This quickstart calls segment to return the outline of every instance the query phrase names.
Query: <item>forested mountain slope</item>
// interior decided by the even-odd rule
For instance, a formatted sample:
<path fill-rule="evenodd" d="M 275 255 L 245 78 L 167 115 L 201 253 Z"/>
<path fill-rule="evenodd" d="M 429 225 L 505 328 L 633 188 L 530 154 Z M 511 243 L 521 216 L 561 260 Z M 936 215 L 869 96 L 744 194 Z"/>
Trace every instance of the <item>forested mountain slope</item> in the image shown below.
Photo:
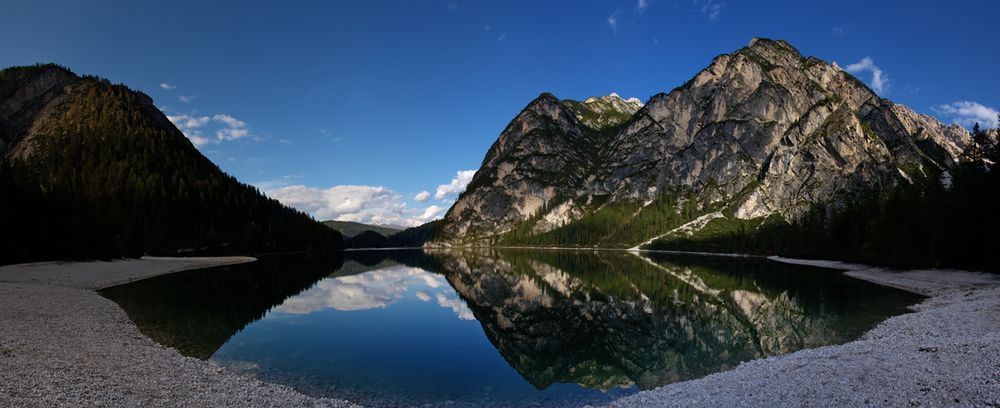
<path fill-rule="evenodd" d="M 334 249 L 341 247 L 341 235 L 302 213 L 285 206 L 225 173 L 201 154 L 153 103 L 149 96 L 95 77 L 81 77 L 55 64 L 10 68 L 0 71 L 0 233 L 0 263 L 47 259 L 135 256 L 188 250 L 237 252 Z"/>

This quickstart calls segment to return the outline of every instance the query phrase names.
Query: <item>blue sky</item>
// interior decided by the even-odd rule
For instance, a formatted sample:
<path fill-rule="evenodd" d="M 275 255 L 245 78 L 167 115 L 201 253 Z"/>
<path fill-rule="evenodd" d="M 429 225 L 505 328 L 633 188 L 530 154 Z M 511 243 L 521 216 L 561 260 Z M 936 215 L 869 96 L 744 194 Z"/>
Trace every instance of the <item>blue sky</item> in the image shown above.
<path fill-rule="evenodd" d="M 741 48 L 754 36 L 785 39 L 805 54 L 863 69 L 855 74 L 879 90 L 881 95 L 948 122 L 990 121 L 1000 104 L 998 29 L 1000 1 L 837 1 L 831 2 L 706 0 L 504 1 L 337 1 L 325 2 L 63 1 L 34 0 L 5 5 L 0 21 L 6 39 L 0 47 L 0 66 L 53 62 L 66 65 L 78 73 L 98 75 L 145 92 L 199 144 L 199 149 L 226 171 L 315 216 L 389 224 L 414 224 L 442 215 L 467 180 L 488 149 L 505 125 L 532 99 L 545 90 L 562 98 L 577 99 L 614 93 L 641 99 L 675 88 L 707 65 L 714 56 Z M 427 200 L 415 199 L 424 190 Z"/>

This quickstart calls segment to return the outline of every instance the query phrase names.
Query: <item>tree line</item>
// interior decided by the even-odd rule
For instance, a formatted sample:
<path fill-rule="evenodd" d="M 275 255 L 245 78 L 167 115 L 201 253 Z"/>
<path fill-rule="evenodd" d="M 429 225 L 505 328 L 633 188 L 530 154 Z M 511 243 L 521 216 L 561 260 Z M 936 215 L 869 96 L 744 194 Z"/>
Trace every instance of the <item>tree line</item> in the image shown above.
<path fill-rule="evenodd" d="M 656 244 L 649 249 L 703 250 L 712 251 L 722 250 L 812 258 L 828 258 L 898 267 L 951 267 L 976 270 L 1000 271 L 1000 147 L 996 131 L 986 131 L 977 124 L 972 131 L 972 143 L 965 148 L 958 167 L 944 171 L 925 166 L 923 174 L 886 191 L 866 191 L 857 195 L 842 207 L 819 205 L 792 222 L 765 222 L 756 228 L 744 226 L 707 239 L 695 239 Z"/>
<path fill-rule="evenodd" d="M 341 235 L 301 213 L 261 194 L 255 187 L 239 182 L 203 156 L 144 95 L 102 80 L 83 78 L 72 86 L 64 102 L 35 126 L 43 131 L 20 143 L 31 143 L 30 154 L 22 158 L 6 158 L 0 164 L 0 264 L 49 259 L 134 257 L 146 254 L 296 251 L 338 249 L 342 244 Z M 12 87 L 0 77 L 1 88 Z"/>

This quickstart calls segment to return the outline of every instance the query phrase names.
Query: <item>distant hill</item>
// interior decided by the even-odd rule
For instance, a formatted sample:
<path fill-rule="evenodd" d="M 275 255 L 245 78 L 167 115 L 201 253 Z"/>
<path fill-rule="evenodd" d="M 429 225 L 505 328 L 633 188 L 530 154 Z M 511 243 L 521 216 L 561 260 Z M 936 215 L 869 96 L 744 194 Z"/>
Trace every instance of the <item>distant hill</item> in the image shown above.
<path fill-rule="evenodd" d="M 396 232 L 387 236 L 371 230 L 364 231 L 352 237 L 345 238 L 345 248 L 414 248 L 421 247 L 434 236 L 438 233 L 440 225 L 440 220 L 436 220 L 416 227 L 408 228 L 404 230 Z"/>
<path fill-rule="evenodd" d="M 326 220 L 328 221 L 322 221 L 323 224 L 341 233 L 346 238 L 352 238 L 366 231 L 373 231 L 385 237 L 387 237 L 403 230 L 403 228 L 397 228 L 365 224 L 356 222 L 346 221 Z"/>
<path fill-rule="evenodd" d="M 342 247 L 342 236 L 308 216 L 264 196 L 257 189 L 230 176 L 200 153 L 154 104 L 149 96 L 99 78 L 77 75 L 62 67 L 51 64 L 0 69 L 0 232 L 0 263 L 69 258 L 104 258 L 185 252 L 259 252 L 334 249 Z"/>

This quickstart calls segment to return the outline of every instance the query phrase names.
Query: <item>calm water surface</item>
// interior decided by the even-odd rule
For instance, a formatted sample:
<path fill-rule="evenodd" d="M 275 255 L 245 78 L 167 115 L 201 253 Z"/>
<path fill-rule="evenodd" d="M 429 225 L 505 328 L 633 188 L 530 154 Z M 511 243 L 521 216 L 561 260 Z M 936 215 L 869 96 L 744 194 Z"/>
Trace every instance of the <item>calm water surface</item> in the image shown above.
<path fill-rule="evenodd" d="M 835 271 L 744 259 L 608 252 L 524 250 L 430 251 L 347 252 L 344 257 L 271 257 L 249 264 L 183 272 L 107 289 L 102 293 L 122 306 L 145 334 L 188 355 L 213 361 L 270 381 L 291 385 L 310 395 L 343 397 L 370 405 L 577 405 L 601 403 L 642 390 L 726 370 L 748 360 L 852 340 L 887 317 L 902 313 L 919 298 L 909 294 L 848 278 Z"/>

